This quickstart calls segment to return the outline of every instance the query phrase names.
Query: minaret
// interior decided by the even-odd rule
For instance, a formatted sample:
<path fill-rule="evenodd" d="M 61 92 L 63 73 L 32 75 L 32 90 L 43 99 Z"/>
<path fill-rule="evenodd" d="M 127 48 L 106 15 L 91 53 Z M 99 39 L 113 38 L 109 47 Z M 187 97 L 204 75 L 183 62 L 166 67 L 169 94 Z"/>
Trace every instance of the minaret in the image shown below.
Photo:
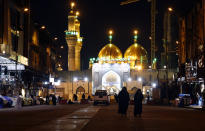
<path fill-rule="evenodd" d="M 137 42 L 138 36 L 138 31 L 136 30 L 134 30 L 134 44 L 138 43 Z"/>
<path fill-rule="evenodd" d="M 68 30 L 65 31 L 66 35 L 66 40 L 68 47 L 68 70 L 71 71 L 75 71 L 80 70 L 80 53 L 82 46 L 82 37 L 80 37 L 80 23 L 78 19 L 79 13 L 75 8 L 75 4 L 73 1 L 71 4 L 71 10 L 68 16 Z"/>

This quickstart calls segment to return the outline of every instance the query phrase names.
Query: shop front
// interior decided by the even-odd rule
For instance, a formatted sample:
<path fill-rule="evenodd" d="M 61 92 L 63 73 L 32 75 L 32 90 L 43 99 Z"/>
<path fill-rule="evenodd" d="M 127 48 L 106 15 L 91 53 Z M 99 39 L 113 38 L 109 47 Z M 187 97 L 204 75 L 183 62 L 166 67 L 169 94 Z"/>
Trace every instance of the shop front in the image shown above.
<path fill-rule="evenodd" d="M 23 84 L 22 79 L 22 73 L 25 69 L 25 64 L 27 64 L 27 58 L 26 58 L 22 56 L 18 56 L 18 62 L 17 62 L 14 60 L 13 59 L 1 56 L 0 57 L 0 93 L 2 94 L 9 95 L 11 96 L 16 95 L 17 91 L 21 88 L 22 88 Z M 24 62 L 23 60 L 24 58 Z M 25 63 L 23 64 L 21 63 Z"/>

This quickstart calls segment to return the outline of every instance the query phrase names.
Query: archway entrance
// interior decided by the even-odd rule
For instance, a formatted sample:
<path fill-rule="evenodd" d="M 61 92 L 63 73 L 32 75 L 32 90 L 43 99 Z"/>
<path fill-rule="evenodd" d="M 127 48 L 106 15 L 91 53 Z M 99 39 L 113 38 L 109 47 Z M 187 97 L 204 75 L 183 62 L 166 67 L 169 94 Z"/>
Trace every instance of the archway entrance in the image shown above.
<path fill-rule="evenodd" d="M 110 71 L 106 73 L 105 73 L 102 78 L 102 88 L 105 90 L 107 90 L 108 94 L 112 95 L 116 93 L 117 95 L 121 89 L 121 79 L 119 75 L 115 72 L 114 71 Z"/>
<path fill-rule="evenodd" d="M 82 94 L 85 94 L 85 89 L 81 86 L 79 86 L 76 91 L 76 94 L 78 98 L 78 100 L 81 100 L 82 98 Z"/>

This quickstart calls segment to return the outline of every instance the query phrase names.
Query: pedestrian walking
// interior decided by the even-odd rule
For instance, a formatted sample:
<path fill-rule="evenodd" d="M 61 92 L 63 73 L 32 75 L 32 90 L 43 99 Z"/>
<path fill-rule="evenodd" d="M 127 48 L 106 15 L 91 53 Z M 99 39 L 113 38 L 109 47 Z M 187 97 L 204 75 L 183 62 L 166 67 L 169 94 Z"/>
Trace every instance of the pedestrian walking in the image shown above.
<path fill-rule="evenodd" d="M 85 98 L 85 94 L 83 92 L 82 97 L 83 101 Z"/>
<path fill-rule="evenodd" d="M 56 105 L 56 96 L 54 95 L 53 94 L 52 99 L 53 105 Z"/>
<path fill-rule="evenodd" d="M 134 117 L 137 117 L 138 114 L 140 118 L 141 117 L 142 109 L 142 104 L 143 96 L 141 90 L 142 89 L 138 89 L 136 92 L 135 96 L 134 97 Z"/>
<path fill-rule="evenodd" d="M 119 104 L 118 113 L 122 114 L 121 115 L 121 116 L 125 115 L 126 116 L 127 111 L 129 103 L 130 98 L 129 97 L 129 93 L 127 91 L 126 87 L 123 87 L 118 96 L 119 103 L 118 106 Z"/>
<path fill-rule="evenodd" d="M 20 95 L 17 95 L 17 102 L 15 108 L 18 110 L 22 108 L 22 98 L 19 96 L 22 94 L 18 94 Z"/>
<path fill-rule="evenodd" d="M 49 105 L 49 96 L 47 94 L 46 99 L 46 104 Z"/>

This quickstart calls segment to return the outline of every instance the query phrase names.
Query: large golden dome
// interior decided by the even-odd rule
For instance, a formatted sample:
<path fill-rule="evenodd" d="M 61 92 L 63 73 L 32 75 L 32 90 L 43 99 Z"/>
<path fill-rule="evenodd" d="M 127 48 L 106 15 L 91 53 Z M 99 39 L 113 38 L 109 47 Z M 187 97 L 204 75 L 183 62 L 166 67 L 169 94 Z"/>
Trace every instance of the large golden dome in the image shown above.
<path fill-rule="evenodd" d="M 108 44 L 104 46 L 101 50 L 98 55 L 99 58 L 101 59 L 105 58 L 106 59 L 121 59 L 122 58 L 122 54 L 119 48 L 113 44 Z"/>
<path fill-rule="evenodd" d="M 124 58 L 130 59 L 132 61 L 137 61 L 135 60 L 139 61 L 137 60 L 142 61 L 148 60 L 147 59 L 147 51 L 140 45 L 136 43 L 132 45 L 125 51 Z"/>

